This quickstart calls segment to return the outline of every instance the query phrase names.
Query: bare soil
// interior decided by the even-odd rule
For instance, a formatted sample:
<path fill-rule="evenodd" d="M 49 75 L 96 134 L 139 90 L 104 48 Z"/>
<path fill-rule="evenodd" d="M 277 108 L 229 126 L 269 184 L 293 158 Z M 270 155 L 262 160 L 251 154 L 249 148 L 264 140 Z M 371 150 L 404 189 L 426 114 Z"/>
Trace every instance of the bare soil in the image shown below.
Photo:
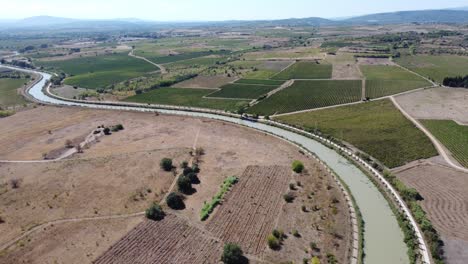
<path fill-rule="evenodd" d="M 412 167 L 397 170 L 397 175 L 405 184 L 416 189 L 420 192 L 424 199 L 421 203 L 435 227 L 441 234 L 444 240 L 447 259 L 449 264 L 456 263 L 468 263 L 468 257 L 468 228 L 468 194 L 466 190 L 468 189 L 468 174 L 462 173 L 440 164 L 429 161 L 416 164 Z"/>
<path fill-rule="evenodd" d="M 361 79 L 362 77 L 357 65 L 353 63 L 335 63 L 334 65 L 333 63 L 332 79 Z"/>
<path fill-rule="evenodd" d="M 399 96 L 396 98 L 399 104 L 412 116 L 417 119 L 449 119 L 457 121 L 461 123 L 468 124 L 468 89 L 458 88 L 451 88 L 437 87 Z"/>
<path fill-rule="evenodd" d="M 361 65 L 394 65 L 393 61 L 392 63 L 388 58 L 358 58 L 358 64 Z"/>

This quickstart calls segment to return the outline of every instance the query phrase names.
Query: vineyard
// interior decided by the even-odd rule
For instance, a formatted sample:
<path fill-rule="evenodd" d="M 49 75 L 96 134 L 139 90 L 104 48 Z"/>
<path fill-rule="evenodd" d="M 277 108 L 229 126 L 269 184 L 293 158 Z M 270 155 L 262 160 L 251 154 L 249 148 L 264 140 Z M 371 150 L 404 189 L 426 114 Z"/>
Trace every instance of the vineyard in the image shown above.
<path fill-rule="evenodd" d="M 204 234 L 204 232 L 195 227 L 189 226 L 185 221 L 173 215 L 168 215 L 161 221 L 144 221 L 117 242 L 94 262 L 95 264 L 138 263 L 142 264 L 151 263 L 215 263 L 220 259 L 223 244 L 217 240 Z"/>
<path fill-rule="evenodd" d="M 426 128 L 430 130 L 430 131 L 452 154 L 455 159 L 463 166 L 468 168 L 468 126 L 459 125 L 455 122 L 451 120 L 420 120 Z"/>
<path fill-rule="evenodd" d="M 419 88 L 431 86 L 431 84 L 422 78 L 398 67 L 382 65 L 361 65 L 360 67 L 366 79 L 366 96 L 372 99 L 408 91 Z"/>
<path fill-rule="evenodd" d="M 299 79 L 330 79 L 332 75 L 332 64 L 319 64 L 316 62 L 298 62 L 274 76 L 272 79 L 280 80 Z"/>
<path fill-rule="evenodd" d="M 281 91 L 262 101 L 248 110 L 249 113 L 265 115 L 270 115 L 317 108 L 348 103 L 355 102 L 361 100 L 362 90 L 362 82 L 359 80 L 322 80 L 318 81 L 295 81 L 293 85 Z"/>
<path fill-rule="evenodd" d="M 275 219 L 281 211 L 282 195 L 287 188 L 287 184 L 290 179 L 291 173 L 289 167 L 275 166 L 266 167 L 254 166 L 249 166 L 240 178 L 239 182 L 226 197 L 225 201 L 208 224 L 207 229 L 224 241 L 234 243 L 238 243 L 246 253 L 253 254 L 261 254 L 266 247 L 266 238 L 275 226 Z"/>
<path fill-rule="evenodd" d="M 221 87 L 221 90 L 214 92 L 207 97 L 226 98 L 250 99 L 255 99 L 279 87 L 275 85 L 251 84 L 239 84 L 228 84 Z"/>
<path fill-rule="evenodd" d="M 275 80 L 254 79 L 240 79 L 235 82 L 235 83 L 242 84 L 250 84 L 267 85 L 276 85 L 278 86 L 284 83 L 283 81 Z"/>

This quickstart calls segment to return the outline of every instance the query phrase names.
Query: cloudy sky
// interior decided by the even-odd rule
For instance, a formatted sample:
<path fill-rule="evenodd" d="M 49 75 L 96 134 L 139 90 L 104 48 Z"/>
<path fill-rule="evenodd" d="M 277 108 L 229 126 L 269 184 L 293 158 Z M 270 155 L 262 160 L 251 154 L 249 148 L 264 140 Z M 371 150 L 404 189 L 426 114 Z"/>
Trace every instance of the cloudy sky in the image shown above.
<path fill-rule="evenodd" d="M 2 15 L 0 19 L 14 19 L 42 15 L 57 16 L 75 18 L 99 19 L 122 18 L 136 18 L 161 21 L 228 20 L 277 19 L 283 18 L 320 17 L 331 18 L 360 15 L 364 14 L 405 10 L 436 9 L 468 6 L 468 0 L 287 0 L 196 0 L 56 0 L 15 0 L 1 2 Z"/>

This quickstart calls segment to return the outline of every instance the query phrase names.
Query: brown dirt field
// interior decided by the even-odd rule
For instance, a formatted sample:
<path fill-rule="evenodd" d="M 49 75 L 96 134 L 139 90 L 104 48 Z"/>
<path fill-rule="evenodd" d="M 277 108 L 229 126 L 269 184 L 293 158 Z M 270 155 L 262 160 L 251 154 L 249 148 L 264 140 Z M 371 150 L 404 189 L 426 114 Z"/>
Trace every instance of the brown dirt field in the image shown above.
<path fill-rule="evenodd" d="M 361 65 L 394 65 L 394 63 L 389 60 L 390 59 L 384 58 L 358 58 L 358 64 Z"/>
<path fill-rule="evenodd" d="M 53 220 L 134 213 L 144 211 L 152 201 L 159 201 L 168 190 L 174 178 L 171 172 L 163 172 L 159 167 L 159 161 L 164 157 L 176 158 L 178 162 L 188 158 L 188 149 L 174 149 L 149 152 L 143 152 L 110 156 L 100 158 L 71 160 L 60 162 L 48 163 L 0 164 L 0 213 L 6 223 L 0 224 L 0 242 L 4 243 L 16 237 L 33 227 Z M 13 178 L 20 180 L 20 188 L 12 189 L 10 182 Z"/>
<path fill-rule="evenodd" d="M 161 221 L 151 221 L 147 220 L 140 224 L 115 244 L 106 252 L 95 261 L 96 264 L 117 263 L 200 263 L 217 263 L 222 253 L 223 244 L 208 234 L 208 233 L 190 225 L 183 219 L 174 215 L 168 215 Z"/>
<path fill-rule="evenodd" d="M 463 245 L 468 245 L 468 206 L 468 175 L 454 170 L 448 167 L 430 162 L 423 162 L 416 166 L 397 173 L 398 177 L 406 184 L 416 189 L 420 192 L 424 199 L 421 204 L 428 215 L 434 226 L 441 234 L 444 239 L 447 259 L 449 264 L 456 263 L 468 263 L 468 247 Z"/>
<path fill-rule="evenodd" d="M 144 210 L 151 201 L 159 199 L 166 192 L 174 177 L 169 173 L 161 173 L 158 164 L 160 159 L 164 156 L 174 157 L 176 166 L 183 160 L 189 160 L 188 153 L 193 146 L 204 148 L 206 154 L 202 156 L 200 164 L 201 170 L 199 177 L 202 183 L 194 186 L 197 191 L 185 199 L 187 209 L 177 213 L 181 218 L 202 229 L 208 224 L 200 222 L 199 215 L 203 202 L 211 199 L 219 189 L 220 185 L 225 178 L 232 175 L 240 176 L 248 165 L 269 166 L 276 165 L 288 168 L 294 159 L 304 160 L 307 168 L 312 168 L 314 163 L 299 153 L 298 149 L 288 143 L 263 133 L 242 127 L 217 121 L 155 114 L 52 107 L 40 107 L 18 113 L 13 116 L 0 120 L 0 146 L 0 159 L 36 159 L 42 154 L 63 146 L 65 139 L 86 135 L 99 125 L 123 124 L 124 130 L 100 138 L 99 142 L 68 160 L 54 163 L 12 164 L 0 164 L 1 201 L 0 214 L 6 218 L 6 223 L 0 225 L 1 239 L 7 241 L 36 224 L 54 219 L 89 216 L 117 214 Z M 12 190 L 8 183 L 12 177 L 23 179 L 19 189 Z M 327 248 L 327 252 L 334 252 L 328 248 L 327 236 L 321 236 L 317 243 L 321 248 Z M 349 219 L 345 210 L 339 209 L 336 218 Z M 288 187 L 289 178 L 280 181 L 284 192 Z M 144 189 L 150 185 L 153 192 L 145 195 Z M 282 191 L 277 198 L 282 202 Z M 132 199 L 140 197 L 141 192 L 145 199 Z M 263 239 L 262 244 L 266 249 L 266 243 Z"/>
<path fill-rule="evenodd" d="M 353 63 L 335 63 L 337 64 L 333 64 L 332 79 L 361 79 L 362 77 L 359 70 L 357 65 Z"/>
<path fill-rule="evenodd" d="M 16 263 L 45 264 L 62 263 L 77 264 L 90 263 L 98 256 L 105 252 L 105 250 L 117 241 L 129 231 L 142 221 L 142 217 L 135 217 L 126 219 L 102 220 L 94 221 L 72 222 L 48 227 L 37 235 L 26 237 L 10 250 L 12 253 L 8 254 L 9 251 L 0 252 L 0 263 Z"/>
<path fill-rule="evenodd" d="M 399 96 L 396 98 L 399 104 L 412 116 L 417 119 L 450 119 L 458 121 L 462 123 L 468 124 L 468 89 L 458 88 L 449 88 L 437 87 Z"/>
<path fill-rule="evenodd" d="M 226 84 L 235 80 L 237 78 L 233 77 L 229 77 L 220 75 L 216 76 L 198 76 L 192 79 L 181 82 L 174 85 L 173 86 L 173 87 L 180 88 L 214 88 L 212 89 L 218 88 Z"/>

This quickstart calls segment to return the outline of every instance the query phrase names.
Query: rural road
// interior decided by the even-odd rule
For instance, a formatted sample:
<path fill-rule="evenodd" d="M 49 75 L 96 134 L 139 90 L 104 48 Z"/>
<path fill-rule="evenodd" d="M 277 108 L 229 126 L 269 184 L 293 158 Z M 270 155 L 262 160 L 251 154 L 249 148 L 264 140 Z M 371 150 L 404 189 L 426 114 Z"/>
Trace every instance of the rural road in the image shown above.
<path fill-rule="evenodd" d="M 149 60 L 144 57 L 139 56 L 135 55 L 134 54 L 134 49 L 132 49 L 128 55 L 129 56 L 139 59 L 143 60 L 159 68 L 161 72 L 161 74 L 166 74 L 167 72 L 166 68 L 163 66 L 159 64 L 153 62 Z"/>

